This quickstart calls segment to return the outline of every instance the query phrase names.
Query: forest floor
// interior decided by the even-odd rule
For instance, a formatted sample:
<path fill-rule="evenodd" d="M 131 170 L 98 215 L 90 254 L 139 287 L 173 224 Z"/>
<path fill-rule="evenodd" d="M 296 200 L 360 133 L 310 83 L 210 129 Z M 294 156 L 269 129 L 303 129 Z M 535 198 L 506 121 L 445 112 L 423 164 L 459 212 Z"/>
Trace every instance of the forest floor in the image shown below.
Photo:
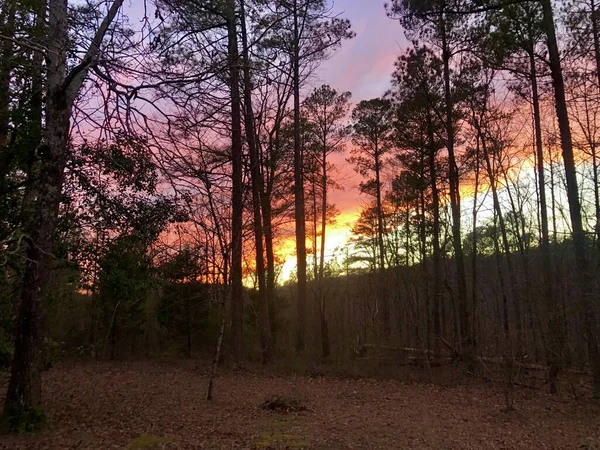
<path fill-rule="evenodd" d="M 363 449 L 600 449 L 600 404 L 588 397 L 577 399 L 567 393 L 551 396 L 540 391 L 522 388 L 514 391 L 514 411 L 504 412 L 505 398 L 501 389 L 490 384 L 480 384 L 449 387 L 368 379 L 351 379 L 267 374 L 264 370 L 224 371 L 216 380 L 214 401 L 206 402 L 207 375 L 206 366 L 198 367 L 191 362 L 175 361 L 62 364 L 44 373 L 44 399 L 49 420 L 48 429 L 33 435 L 0 436 L 0 449 L 163 449 L 196 448 L 219 449 Z M 275 395 L 294 399 L 307 409 L 296 411 L 280 411 L 265 409 L 260 405 Z M 0 382 L 0 399 L 2 403 L 7 382 L 5 376 Z"/>

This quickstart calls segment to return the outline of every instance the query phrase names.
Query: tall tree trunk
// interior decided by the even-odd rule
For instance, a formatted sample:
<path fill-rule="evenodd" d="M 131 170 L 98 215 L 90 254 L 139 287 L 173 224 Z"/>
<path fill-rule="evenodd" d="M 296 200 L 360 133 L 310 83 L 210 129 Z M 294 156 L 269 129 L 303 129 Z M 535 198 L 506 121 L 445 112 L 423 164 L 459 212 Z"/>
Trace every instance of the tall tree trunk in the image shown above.
<path fill-rule="evenodd" d="M 30 137 L 28 141 L 27 164 L 27 183 L 24 190 L 21 206 L 21 215 L 25 229 L 31 229 L 34 214 L 36 193 L 38 185 L 36 181 L 38 179 L 39 163 L 36 152 L 42 140 L 43 116 L 43 92 L 44 82 L 43 78 L 45 57 L 42 52 L 36 51 L 32 58 L 33 65 L 31 94 L 29 99 L 29 103 L 31 111 L 31 122 L 28 124 Z M 36 27 L 41 34 L 46 25 L 45 22 L 46 2 L 42 0 L 36 10 Z"/>
<path fill-rule="evenodd" d="M 218 365 L 220 358 L 222 344 L 224 335 L 226 319 L 225 321 L 225 303 L 227 295 L 226 293 L 222 293 L 223 298 L 220 304 L 220 314 L 221 318 L 218 337 L 215 352 L 211 366 L 209 374 L 209 380 L 207 392 L 207 400 L 213 400 L 214 384 L 214 380 L 216 376 Z M 226 283 L 224 288 L 226 289 Z"/>
<path fill-rule="evenodd" d="M 294 32 L 293 53 L 293 67 L 294 71 L 293 78 L 294 116 L 294 181 L 295 215 L 296 248 L 297 264 L 297 325 L 296 348 L 297 353 L 303 353 L 305 348 L 306 302 L 307 285 L 306 268 L 306 241 L 305 218 L 304 187 L 304 173 L 303 155 L 301 141 L 300 102 L 300 38 L 299 9 L 297 0 L 293 0 Z"/>
<path fill-rule="evenodd" d="M 555 167 L 552 154 L 552 148 L 549 146 L 548 150 L 550 167 L 550 188 L 551 200 L 552 222 L 553 231 L 552 238 L 552 242 L 555 249 L 556 249 L 558 241 L 558 237 L 557 218 L 556 220 L 557 214 L 556 210 L 557 206 L 555 187 Z"/>
<path fill-rule="evenodd" d="M 542 135 L 541 121 L 540 102 L 538 90 L 537 71 L 533 47 L 529 49 L 530 68 L 530 79 L 532 91 L 532 96 L 535 136 L 535 142 L 537 165 L 537 173 L 539 188 L 540 213 L 542 237 L 541 244 L 544 259 L 543 263 L 548 263 L 549 259 L 545 259 L 546 254 L 549 250 L 549 231 L 545 181 L 544 158 Z"/>
<path fill-rule="evenodd" d="M 426 210 L 425 193 L 426 189 L 425 174 L 425 158 L 426 154 L 425 149 L 422 149 L 419 156 L 419 174 L 421 186 L 418 198 L 418 204 L 420 211 L 418 212 L 419 224 L 420 251 L 421 255 L 420 260 L 421 270 L 423 279 L 424 297 L 425 323 L 426 327 L 425 332 L 425 342 L 420 342 L 427 351 L 431 351 L 432 317 L 430 310 L 430 291 L 429 293 L 430 281 L 429 272 L 427 266 L 427 233 L 425 219 L 426 221 Z"/>
<path fill-rule="evenodd" d="M 261 206 L 263 221 L 267 268 L 266 281 L 269 318 L 269 326 L 271 334 L 271 345 L 273 349 L 275 348 L 276 330 L 276 312 L 275 259 L 273 235 L 271 201 L 272 195 L 272 190 L 270 187 L 266 189 L 261 197 Z"/>
<path fill-rule="evenodd" d="M 386 258 L 384 242 L 384 220 L 382 196 L 381 169 L 381 157 L 377 142 L 375 145 L 375 166 L 377 225 L 377 242 L 379 253 L 379 279 L 377 292 L 381 306 L 381 316 L 384 338 L 388 339 L 391 333 L 390 312 L 389 300 L 385 288 L 386 283 L 385 278 L 385 262 Z"/>
<path fill-rule="evenodd" d="M 311 198 L 312 215 L 312 227 L 311 234 L 312 232 L 311 240 L 312 244 L 313 264 L 313 275 L 315 282 L 318 281 L 319 276 L 318 249 L 318 227 L 319 217 L 317 203 L 317 183 L 315 177 L 311 177 L 310 183 L 312 186 L 311 192 L 308 194 Z"/>
<path fill-rule="evenodd" d="M 239 55 L 237 36 L 236 11 L 236 0 L 228 0 L 228 14 L 227 21 L 229 69 L 229 82 L 231 101 L 232 164 L 232 232 L 231 243 L 232 247 L 231 260 L 231 303 L 232 325 L 232 351 L 233 365 L 237 367 L 241 366 L 243 359 L 243 319 L 244 301 L 242 265 L 243 213 L 243 166 L 240 94 Z"/>
<path fill-rule="evenodd" d="M 322 193 L 321 205 L 322 209 L 321 214 L 321 240 L 320 245 L 319 265 L 318 278 L 322 281 L 324 274 L 325 246 L 326 238 L 327 216 L 327 158 L 326 151 L 321 156 L 321 167 L 322 175 L 321 179 Z"/>
<path fill-rule="evenodd" d="M 268 305 L 268 291 L 266 285 L 266 276 L 264 260 L 263 231 L 261 208 L 261 195 L 263 191 L 263 180 L 261 171 L 255 131 L 255 124 L 252 97 L 252 84 L 250 72 L 250 62 L 246 27 L 245 0 L 240 0 L 240 19 L 242 35 L 243 55 L 243 69 L 246 137 L 250 156 L 254 228 L 256 269 L 258 281 L 258 300 L 259 318 L 263 363 L 268 363 L 272 357 L 271 335 Z"/>
<path fill-rule="evenodd" d="M 501 252 L 497 237 L 497 223 L 498 213 L 496 209 L 494 209 L 494 237 L 493 241 L 494 247 L 494 253 L 497 269 L 498 279 L 502 300 L 502 323 L 504 335 L 504 343 L 510 341 L 510 323 L 508 311 L 508 300 L 506 286 L 502 264 Z"/>
<path fill-rule="evenodd" d="M 326 237 L 327 215 L 327 192 L 328 188 L 327 181 L 327 137 L 324 135 L 324 145 L 321 157 L 321 165 L 322 177 L 321 181 L 322 187 L 321 235 L 318 286 L 320 314 L 322 353 L 323 358 L 328 358 L 330 355 L 329 330 L 327 318 L 326 298 L 324 290 L 324 271 L 325 249 Z"/>
<path fill-rule="evenodd" d="M 471 320 L 467 304 L 468 300 L 464 259 L 461 231 L 461 215 L 459 175 L 455 154 L 455 135 L 453 115 L 454 108 L 451 90 L 450 75 L 450 63 L 451 55 L 447 39 L 445 14 L 441 13 L 440 17 L 441 23 L 442 53 L 446 116 L 447 147 L 449 160 L 449 177 L 452 223 L 452 236 L 457 270 L 458 294 L 458 315 L 460 327 L 462 357 L 469 366 L 474 362 L 474 346 L 471 328 Z"/>
<path fill-rule="evenodd" d="M 410 204 L 408 201 L 406 204 L 406 214 L 405 227 L 406 225 L 405 234 L 406 232 L 405 245 L 406 249 L 405 254 L 406 255 L 405 259 L 405 263 L 407 270 L 410 265 L 411 247 L 410 242 L 411 244 L 410 233 Z"/>
<path fill-rule="evenodd" d="M 545 303 L 549 308 L 549 312 L 555 311 L 555 303 L 553 289 L 553 269 L 551 260 L 549 226 L 548 217 L 548 211 L 546 195 L 545 169 L 541 122 L 540 102 L 538 89 L 537 74 L 537 70 L 533 45 L 528 49 L 530 65 L 530 79 L 532 91 L 533 114 L 535 137 L 536 163 L 540 212 L 541 238 L 540 246 L 542 261 L 542 269 L 544 273 L 544 286 L 543 291 Z M 559 336 L 561 334 L 551 320 L 550 327 L 557 340 L 561 340 Z M 555 391 L 556 378 L 549 378 L 550 390 Z M 563 345 L 559 342 L 554 346 L 558 347 Z M 550 373 L 557 373 L 554 368 Z"/>
<path fill-rule="evenodd" d="M 478 194 L 480 182 L 480 140 L 478 136 L 477 138 L 475 158 L 475 176 L 472 215 L 472 245 L 471 252 L 472 298 L 472 311 L 474 323 L 474 335 L 478 336 L 480 324 L 475 313 L 477 308 L 478 298 L 477 292 L 478 286 L 478 269 L 477 260 L 478 256 L 477 241 L 478 237 L 477 228 L 478 206 Z"/>
<path fill-rule="evenodd" d="M 435 337 L 434 349 L 437 358 L 441 350 L 441 338 L 440 307 L 442 291 L 441 259 L 440 236 L 440 206 L 439 193 L 437 183 L 438 176 L 437 171 L 437 162 L 436 158 L 437 152 L 431 114 L 429 110 L 428 115 L 427 129 L 429 150 L 429 168 L 430 182 L 432 194 L 432 209 L 433 223 L 432 236 L 433 258 L 433 329 Z"/>
<path fill-rule="evenodd" d="M 556 35 L 551 0 L 541 0 L 543 15 L 543 22 L 546 33 L 556 110 L 560 133 L 560 137 L 567 189 L 567 195 L 571 222 L 579 288 L 585 311 L 586 332 L 592 369 L 594 374 L 594 397 L 600 397 L 600 352 L 598 346 L 598 331 L 597 314 L 594 296 L 591 286 L 589 267 L 586 252 L 586 239 L 582 218 L 576 169 L 574 158 L 572 142 L 561 62 Z M 555 348 L 550 352 L 555 359 L 561 357 L 562 349 Z M 557 361 L 551 361 L 552 365 Z"/>

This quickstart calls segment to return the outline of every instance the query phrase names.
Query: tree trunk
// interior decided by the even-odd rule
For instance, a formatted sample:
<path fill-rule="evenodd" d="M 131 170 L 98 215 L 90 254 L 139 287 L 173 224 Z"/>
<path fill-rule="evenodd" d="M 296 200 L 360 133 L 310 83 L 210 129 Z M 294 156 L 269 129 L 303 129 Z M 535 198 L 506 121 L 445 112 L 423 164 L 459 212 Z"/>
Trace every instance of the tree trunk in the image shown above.
<path fill-rule="evenodd" d="M 325 247 L 326 237 L 327 215 L 327 155 L 325 149 L 321 157 L 321 163 L 322 177 L 321 181 L 322 189 L 322 199 L 321 205 L 322 209 L 321 214 L 321 239 L 320 246 L 318 279 L 322 281 L 324 274 Z"/>
<path fill-rule="evenodd" d="M 555 189 L 555 170 L 554 163 L 552 155 L 552 148 L 549 146 L 548 150 L 550 166 L 550 187 L 551 201 L 552 221 L 553 233 L 552 238 L 552 242 L 555 249 L 558 243 L 557 236 L 558 228 L 557 230 L 556 211 L 556 205 L 557 205 Z"/>
<path fill-rule="evenodd" d="M 264 258 L 263 233 L 261 210 L 261 195 L 263 191 L 263 182 L 256 140 L 254 114 L 252 103 L 252 91 L 249 53 L 245 18 L 245 0 L 240 0 L 240 17 L 242 36 L 244 70 L 243 68 L 246 137 L 250 156 L 251 172 L 251 181 L 253 208 L 256 270 L 258 281 L 258 299 L 259 321 L 263 363 L 268 363 L 272 358 L 271 335 L 269 321 L 268 291 L 266 285 Z"/>
<path fill-rule="evenodd" d="M 375 150 L 375 167 L 376 189 L 377 228 L 377 239 L 379 254 L 379 279 L 377 292 L 381 305 L 381 316 L 384 338 L 388 339 L 391 333 L 390 312 L 389 301 L 386 294 L 385 283 L 385 260 L 384 231 L 384 220 L 382 196 L 381 171 L 380 151 L 376 143 Z"/>
<path fill-rule="evenodd" d="M 441 260 L 440 237 L 440 206 L 439 193 L 437 183 L 437 170 L 436 151 L 431 115 L 428 115 L 428 131 L 429 155 L 429 170 L 432 195 L 432 209 L 433 223 L 432 236 L 433 258 L 433 326 L 435 338 L 434 350 L 438 357 L 441 350 L 441 339 L 440 308 L 442 288 L 441 277 Z"/>
<path fill-rule="evenodd" d="M 427 268 L 427 233 L 425 221 L 426 217 L 425 190 L 426 192 L 425 173 L 425 152 L 421 150 L 419 161 L 419 172 L 421 187 L 419 194 L 418 206 L 420 210 L 418 213 L 419 223 L 420 253 L 421 253 L 420 262 L 423 280 L 424 294 L 425 326 L 425 339 L 420 339 L 423 348 L 430 352 L 431 348 L 431 340 L 432 318 L 430 312 L 430 297 L 429 288 L 430 284 L 429 272 Z"/>
<path fill-rule="evenodd" d="M 477 138 L 475 158 L 475 176 L 472 215 L 472 243 L 471 254 L 472 296 L 472 312 L 474 320 L 474 335 L 479 336 L 477 334 L 480 330 L 480 324 L 475 313 L 477 306 L 478 298 L 477 294 L 478 284 L 478 269 L 477 260 L 478 256 L 477 239 L 478 239 L 477 226 L 478 207 L 477 203 L 478 199 L 478 193 L 480 182 L 480 139 Z"/>
<path fill-rule="evenodd" d="M 508 301 L 504 276 L 502 265 L 501 252 L 497 237 L 497 223 L 498 213 L 496 209 L 494 209 L 494 237 L 493 241 L 494 249 L 494 254 L 497 268 L 498 280 L 500 287 L 502 302 L 501 314 L 504 337 L 504 343 L 510 341 L 510 323 L 508 311 Z"/>
<path fill-rule="evenodd" d="M 311 186 L 311 190 L 309 194 L 311 198 L 312 216 L 311 224 L 312 228 L 311 232 L 311 236 L 313 260 L 313 277 L 316 282 L 319 278 L 318 247 L 317 240 L 318 242 L 318 225 L 319 219 L 317 203 L 317 186 L 316 177 L 312 176 L 310 182 Z"/>
<path fill-rule="evenodd" d="M 32 57 L 33 66 L 32 79 L 32 88 L 29 100 L 31 111 L 31 120 L 28 126 L 30 130 L 29 133 L 27 159 L 27 183 L 24 190 L 21 206 L 21 214 L 25 229 L 31 230 L 35 207 L 36 191 L 39 184 L 35 181 L 38 177 L 39 163 L 36 152 L 42 140 L 43 116 L 43 89 L 44 83 L 43 79 L 45 55 L 37 50 Z M 45 12 L 46 5 L 44 0 L 36 9 L 36 27 L 42 29 L 45 27 Z"/>
<path fill-rule="evenodd" d="M 319 266 L 318 287 L 319 299 L 321 331 L 322 354 L 323 358 L 328 358 L 330 354 L 329 330 L 326 313 L 326 297 L 324 291 L 324 271 L 325 249 L 326 237 L 327 215 L 327 157 L 326 136 L 324 136 L 324 145 L 321 157 L 322 183 L 321 237 Z"/>
<path fill-rule="evenodd" d="M 486 165 L 486 169 L 492 192 L 493 204 L 495 215 L 495 220 L 498 224 L 507 267 L 510 285 L 509 291 L 516 311 L 519 311 L 519 304 L 520 298 L 515 294 L 518 288 L 510 251 L 510 247 L 506 227 L 497 189 L 497 182 L 487 145 L 487 142 L 477 118 L 474 118 L 475 126 L 479 136 Z M 507 294 L 504 289 L 503 285 L 503 301 L 505 304 L 504 315 L 505 313 L 505 330 L 508 334 L 509 327 L 508 324 L 508 315 Z M 521 338 L 520 333 L 521 329 L 520 322 L 520 313 L 516 313 L 515 324 L 516 322 L 517 341 L 520 345 Z M 501 273 L 501 255 L 495 255 L 499 262 L 498 272 Z M 510 339 L 508 335 L 505 338 Z"/>
<path fill-rule="evenodd" d="M 231 99 L 232 164 L 232 234 L 231 241 L 232 245 L 231 268 L 231 303 L 232 325 L 232 355 L 234 367 L 240 367 L 243 360 L 243 314 L 244 306 L 242 274 L 243 204 L 242 141 L 240 95 L 239 84 L 240 80 L 239 73 L 239 53 L 238 48 L 235 0 L 229 0 L 227 24 L 228 36 L 229 80 Z"/>
<path fill-rule="evenodd" d="M 222 301 L 220 306 L 221 320 L 215 353 L 211 366 L 209 377 L 209 382 L 207 392 L 207 400 L 213 400 L 214 384 L 214 380 L 216 376 L 218 365 L 220 358 L 222 344 L 224 335 L 225 327 L 225 304 L 226 294 L 223 294 L 224 297 Z M 226 290 L 226 283 L 225 285 L 224 285 Z"/>
<path fill-rule="evenodd" d="M 304 173 L 303 155 L 301 142 L 300 101 L 300 38 L 299 9 L 297 0 L 293 0 L 293 7 L 294 22 L 293 63 L 294 72 L 293 77 L 294 117 L 294 186 L 295 208 L 295 224 L 297 267 L 297 324 L 296 351 L 300 354 L 304 352 L 305 346 L 306 304 L 307 283 L 306 278 L 306 241 L 305 218 L 304 187 Z"/>
<path fill-rule="evenodd" d="M 441 15 L 442 52 L 446 116 L 447 147 L 449 160 L 449 177 L 452 223 L 452 235 L 458 279 L 458 314 L 460 327 L 461 347 L 462 356 L 469 367 L 474 361 L 474 345 L 472 336 L 469 310 L 467 304 L 468 300 L 464 259 L 461 231 L 461 211 L 458 167 L 456 161 L 454 145 L 455 135 L 453 115 L 454 109 L 451 90 L 450 77 L 450 63 L 451 55 L 446 34 L 446 20 L 443 12 Z"/>
<path fill-rule="evenodd" d="M 545 182 L 544 158 L 542 137 L 540 103 L 539 98 L 537 78 L 537 71 L 533 49 L 529 50 L 532 95 L 535 135 L 535 144 L 537 160 L 537 173 L 539 188 L 540 214 L 542 237 L 541 243 L 543 256 L 549 251 L 549 234 L 548 217 Z M 548 263 L 549 260 L 544 259 L 544 262 Z"/>
<path fill-rule="evenodd" d="M 274 250 L 272 226 L 271 208 L 270 201 L 271 195 L 270 192 L 262 196 L 261 201 L 264 231 L 265 245 L 267 264 L 267 277 L 266 281 L 269 318 L 269 327 L 271 335 L 271 345 L 273 349 L 275 348 L 276 330 L 276 294 L 275 277 L 275 257 Z"/>
<path fill-rule="evenodd" d="M 538 186 L 538 193 L 540 205 L 541 240 L 540 245 L 542 261 L 542 269 L 544 273 L 544 285 L 543 292 L 545 302 L 551 315 L 556 310 L 553 289 L 553 280 L 550 247 L 550 242 L 547 201 L 546 196 L 545 168 L 542 135 L 540 104 L 537 79 L 537 70 L 533 46 L 531 46 L 529 52 L 533 110 L 533 114 L 535 134 L 536 163 Z M 555 387 L 556 379 L 550 378 L 549 381 L 552 391 L 556 391 Z M 551 321 L 551 329 L 556 328 Z M 558 333 L 558 329 L 550 332 L 553 333 Z M 550 372 L 555 374 L 555 369 Z M 560 342 L 557 346 L 561 346 Z"/>

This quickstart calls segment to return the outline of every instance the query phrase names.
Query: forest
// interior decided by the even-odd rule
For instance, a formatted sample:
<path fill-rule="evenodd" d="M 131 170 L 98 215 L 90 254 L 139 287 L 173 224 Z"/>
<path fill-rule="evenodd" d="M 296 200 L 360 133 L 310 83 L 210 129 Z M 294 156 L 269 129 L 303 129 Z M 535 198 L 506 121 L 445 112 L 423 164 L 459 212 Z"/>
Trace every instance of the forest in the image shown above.
<path fill-rule="evenodd" d="M 593 0 L 161 0 L 0 0 L 0 399 L 3 403 L 0 448 L 600 448 L 600 6 Z M 376 32 L 373 12 L 396 30 L 385 38 L 398 43 L 389 72 L 378 77 L 379 92 L 359 81 L 331 83 L 322 67 L 352 57 L 351 72 L 368 63 L 353 44 Z"/>

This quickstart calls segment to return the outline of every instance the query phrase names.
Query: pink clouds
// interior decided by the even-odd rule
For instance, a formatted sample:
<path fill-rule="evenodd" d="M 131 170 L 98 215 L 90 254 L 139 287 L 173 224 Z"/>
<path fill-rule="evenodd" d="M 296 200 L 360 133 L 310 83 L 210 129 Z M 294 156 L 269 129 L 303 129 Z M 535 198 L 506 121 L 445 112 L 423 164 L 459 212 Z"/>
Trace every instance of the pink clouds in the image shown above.
<path fill-rule="evenodd" d="M 327 83 L 339 91 L 350 91 L 353 95 L 352 99 L 353 103 L 381 96 L 388 88 L 396 59 L 408 45 L 400 25 L 386 16 L 383 1 L 371 0 L 337 0 L 334 5 L 334 11 L 351 20 L 356 37 L 350 41 L 344 42 L 341 49 L 321 66 L 315 84 Z M 362 178 L 346 160 L 351 144 L 348 144 L 347 152 L 340 154 L 333 154 L 330 161 L 338 167 L 334 178 L 345 190 L 331 190 L 330 199 L 345 217 L 357 215 L 368 198 L 360 195 L 358 188 Z"/>
<path fill-rule="evenodd" d="M 339 90 L 352 92 L 354 102 L 380 96 L 387 89 L 395 60 L 407 45 L 402 29 L 398 23 L 387 17 L 382 2 L 370 0 L 340 0 L 335 3 L 335 12 L 343 11 L 343 16 L 349 18 L 356 33 L 356 37 L 350 41 L 344 42 L 342 48 L 330 59 L 322 64 L 318 76 L 320 82 L 327 83 Z"/>

